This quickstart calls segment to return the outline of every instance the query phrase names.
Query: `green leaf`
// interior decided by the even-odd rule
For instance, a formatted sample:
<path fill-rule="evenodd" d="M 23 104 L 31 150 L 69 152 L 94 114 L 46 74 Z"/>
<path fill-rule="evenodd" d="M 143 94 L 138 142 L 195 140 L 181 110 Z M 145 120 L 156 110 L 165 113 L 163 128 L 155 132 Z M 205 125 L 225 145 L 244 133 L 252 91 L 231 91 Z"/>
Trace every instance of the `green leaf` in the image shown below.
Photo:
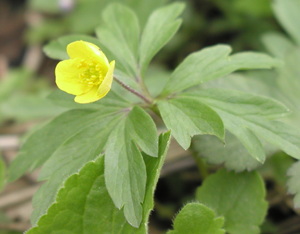
<path fill-rule="evenodd" d="M 172 38 L 179 28 L 181 24 L 181 20 L 176 18 L 182 13 L 184 8 L 184 4 L 180 3 L 174 3 L 167 6 L 158 9 L 152 13 L 147 22 L 142 34 L 139 54 L 140 58 L 140 62 L 139 63 L 142 74 L 144 73 L 151 60 L 162 47 Z"/>
<path fill-rule="evenodd" d="M 295 163 L 294 163 L 290 169 L 288 170 L 288 174 L 289 178 L 287 184 L 288 189 L 289 193 L 293 194 L 295 195 L 294 200 L 294 204 L 295 208 L 300 208 L 300 185 L 299 181 L 300 171 L 300 163 L 299 161 Z"/>
<path fill-rule="evenodd" d="M 48 210 L 47 214 L 40 218 L 37 226 L 26 232 L 32 234 L 59 232 L 66 232 L 66 228 L 71 233 L 93 233 L 106 234 L 129 233 L 146 234 L 149 214 L 153 206 L 153 200 L 154 190 L 159 177 L 159 173 L 162 167 L 167 151 L 171 135 L 167 133 L 160 136 L 159 154 L 158 158 L 149 157 L 145 157 L 147 168 L 147 176 L 146 195 L 143 204 L 143 223 L 138 229 L 131 226 L 127 223 L 122 211 L 117 209 L 114 205 L 109 195 L 105 185 L 104 174 L 104 162 L 103 157 L 99 157 L 95 162 L 89 162 L 81 169 L 79 173 L 69 177 L 65 183 L 63 188 L 59 191 L 55 202 Z"/>
<path fill-rule="evenodd" d="M 170 79 L 164 89 L 163 94 L 167 95 L 171 93 L 178 92 L 211 80 L 225 76 L 233 72 L 238 70 L 257 69 L 270 68 L 278 64 L 278 61 L 264 54 L 251 52 L 244 52 L 229 56 L 231 49 L 229 46 L 221 45 L 216 45 L 218 46 L 209 47 L 197 52 L 191 54 L 178 66 L 172 74 Z"/>
<path fill-rule="evenodd" d="M 263 162 L 265 158 L 265 154 L 260 139 L 263 139 L 272 144 L 278 147 L 290 155 L 296 158 L 300 158 L 300 139 L 298 131 L 283 123 L 271 119 L 287 114 L 288 110 L 280 103 L 274 100 L 268 98 L 257 96 L 255 97 L 251 95 L 236 91 L 232 91 L 217 89 L 210 89 L 206 90 L 203 90 L 196 93 L 190 93 L 184 94 L 184 96 L 197 98 L 198 97 L 200 101 L 205 103 L 215 110 L 221 117 L 224 123 L 226 129 L 236 136 L 242 143 L 252 156 L 259 161 Z"/>
<path fill-rule="evenodd" d="M 127 101 L 125 100 L 117 94 L 112 90 L 102 99 L 99 101 L 93 103 L 85 104 L 84 105 L 74 102 L 74 95 L 69 94 L 57 89 L 57 90 L 53 91 L 47 98 L 55 104 L 59 106 L 66 107 L 72 109 L 94 109 L 98 110 L 104 108 L 106 109 L 104 110 L 112 110 L 110 111 L 116 110 L 122 108 L 126 108 L 130 106 L 131 104 Z"/>
<path fill-rule="evenodd" d="M 91 110 L 71 110 L 64 113 L 57 117 L 41 128 L 33 133 L 27 140 L 22 147 L 17 157 L 12 163 L 10 167 L 9 180 L 11 181 L 17 179 L 27 171 L 31 171 L 36 168 L 40 166 L 48 160 L 51 156 L 62 144 L 82 130 L 87 127 L 93 124 L 103 117 L 110 115 L 112 112 L 99 111 Z M 46 144 L 41 144 L 42 141 Z"/>
<path fill-rule="evenodd" d="M 47 56 L 53 59 L 62 60 L 69 59 L 69 57 L 66 51 L 66 48 L 68 44 L 74 41 L 81 40 L 82 40 L 93 43 L 101 48 L 99 41 L 95 38 L 90 36 L 77 34 L 72 34 L 74 35 L 70 35 L 64 36 L 52 41 L 45 46 L 44 46 L 43 50 Z"/>
<path fill-rule="evenodd" d="M 60 114 L 66 110 L 66 108 L 58 107 L 45 98 L 44 95 L 34 94 L 17 94 L 10 97 L 1 105 L 0 109 L 2 113 L 6 118 L 10 118 L 17 119 L 23 121 L 35 119 L 40 118 L 47 118 L 56 116 Z"/>
<path fill-rule="evenodd" d="M 257 160 L 252 157 L 246 149 L 234 135 L 227 131 L 225 139 L 226 144 L 224 145 L 220 140 L 213 136 L 197 136 L 193 139 L 192 146 L 194 151 L 198 153 L 197 157 L 203 157 L 208 163 L 220 165 L 224 163 L 224 166 L 228 169 L 238 172 L 246 170 L 252 170 L 262 165 Z"/>
<path fill-rule="evenodd" d="M 137 145 L 145 152 L 150 154 L 152 156 L 157 156 L 157 148 L 152 145 L 157 145 L 157 137 L 155 124 L 149 115 L 144 110 L 139 107 L 134 107 L 127 117 L 116 126 L 114 131 L 111 134 L 106 147 L 105 164 L 105 178 L 107 188 L 117 208 L 121 209 L 123 206 L 125 217 L 132 226 L 137 227 L 140 225 L 142 217 L 142 208 L 141 203 L 144 201 L 146 181 L 147 177 L 145 164 Z M 145 130 L 147 131 L 145 135 Z"/>
<path fill-rule="evenodd" d="M 224 139 L 224 128 L 223 123 L 218 114 L 209 107 L 198 100 L 192 97 L 180 97 L 176 98 L 158 102 L 158 107 L 164 122 L 166 124 L 167 128 L 171 130 L 174 137 L 181 146 L 185 149 L 189 148 L 191 141 L 191 137 L 198 134 L 208 134 L 215 135 L 222 140 Z"/>
<path fill-rule="evenodd" d="M 183 207 L 183 208 L 176 217 L 174 224 L 174 230 L 167 233 L 170 234 L 180 234 L 185 233 L 202 234 L 206 233 L 213 234 L 223 234 L 226 232 L 222 228 L 224 221 L 224 217 L 216 217 L 215 212 L 211 209 L 202 204 L 198 203 L 189 203 Z"/>
<path fill-rule="evenodd" d="M 139 41 L 140 32 L 138 20 L 136 14 L 129 8 L 124 5 L 117 3 L 110 4 L 104 11 L 103 14 L 104 25 L 96 29 L 96 33 L 101 43 L 112 55 L 114 60 L 116 60 L 116 66 L 126 73 L 130 77 L 136 77 L 137 73 L 137 57 Z"/>
<path fill-rule="evenodd" d="M 300 29 L 299 31 L 300 17 L 299 13 L 300 11 L 300 2 L 296 0 L 292 1 L 279 0 L 275 0 L 273 3 L 273 8 L 275 12 L 277 19 L 279 20 L 282 25 L 295 40 L 299 45 L 300 43 Z"/>
<path fill-rule="evenodd" d="M 87 162 L 96 158 L 103 150 L 109 136 L 111 132 L 119 121 L 122 116 L 110 115 L 102 115 L 98 112 L 98 116 L 93 123 L 77 132 L 60 145 L 51 156 L 44 164 L 39 176 L 39 180 L 48 180 L 39 190 L 35 195 L 33 201 L 34 210 L 31 219 L 32 223 L 36 223 L 39 217 L 45 213 L 47 209 L 54 201 L 56 193 L 64 180 L 70 175 L 75 173 Z"/>
<path fill-rule="evenodd" d="M 250 234 L 259 233 L 259 226 L 263 221 L 267 211 L 267 203 L 265 200 L 265 190 L 263 181 L 257 172 L 245 172 L 238 174 L 232 172 L 228 172 L 223 169 L 207 178 L 202 185 L 197 191 L 197 200 L 215 211 L 217 215 L 224 216 L 225 220 L 224 229 L 231 234 Z"/>

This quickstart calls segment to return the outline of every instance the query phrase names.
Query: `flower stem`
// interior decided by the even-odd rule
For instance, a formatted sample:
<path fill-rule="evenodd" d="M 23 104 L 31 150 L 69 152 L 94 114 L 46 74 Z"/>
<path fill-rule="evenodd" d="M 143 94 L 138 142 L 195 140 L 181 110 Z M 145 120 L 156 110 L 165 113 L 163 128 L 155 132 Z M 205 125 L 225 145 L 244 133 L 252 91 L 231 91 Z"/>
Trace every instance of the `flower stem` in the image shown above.
<path fill-rule="evenodd" d="M 147 103 L 151 104 L 152 103 L 151 100 L 150 100 L 142 94 L 135 90 L 131 88 L 131 87 L 124 83 L 120 80 L 118 78 L 114 77 L 114 78 L 118 84 L 119 84 L 124 88 L 130 92 L 137 96 L 143 100 Z"/>

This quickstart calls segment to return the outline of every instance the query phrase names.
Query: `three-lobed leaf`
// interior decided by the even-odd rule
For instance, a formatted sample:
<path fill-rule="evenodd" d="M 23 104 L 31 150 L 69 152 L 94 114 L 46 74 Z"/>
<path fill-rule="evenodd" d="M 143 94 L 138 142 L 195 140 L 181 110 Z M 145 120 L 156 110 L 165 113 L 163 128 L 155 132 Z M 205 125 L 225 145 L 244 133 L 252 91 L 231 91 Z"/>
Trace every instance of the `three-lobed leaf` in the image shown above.
<path fill-rule="evenodd" d="M 208 105 L 212 108 L 219 114 L 223 121 L 226 129 L 236 136 L 242 143 L 251 155 L 256 159 L 262 163 L 265 159 L 265 153 L 260 139 L 262 139 L 278 147 L 290 155 L 296 158 L 300 158 L 300 143 L 298 131 L 281 122 L 272 119 L 277 117 L 286 115 L 288 113 L 288 109 L 278 102 L 268 98 L 257 96 L 255 97 L 248 94 L 236 91 L 229 91 L 212 89 L 208 89 L 194 93 L 187 93 L 182 95 L 197 98 L 202 102 Z"/>
<path fill-rule="evenodd" d="M 257 172 L 244 172 L 239 174 L 222 169 L 208 177 L 197 191 L 197 200 L 215 211 L 217 215 L 224 216 L 225 220 L 224 229 L 231 234 L 238 234 L 242 233 L 249 234 L 259 233 L 259 225 L 261 225 L 267 212 L 267 203 L 265 200 L 265 189 L 262 178 L 260 176 Z"/>
<path fill-rule="evenodd" d="M 143 151 L 152 156 L 156 157 L 158 152 L 157 143 L 158 142 L 155 124 L 150 116 L 140 107 L 134 107 L 130 112 L 127 117 L 120 121 L 110 136 L 107 143 L 105 153 L 105 177 L 107 188 L 116 206 L 120 209 L 123 207 L 125 216 L 129 223 L 135 227 L 138 227 L 142 218 L 142 208 L 141 204 L 145 196 L 146 176 L 146 167 L 142 155 L 137 146 L 139 146 Z"/>
<path fill-rule="evenodd" d="M 174 230 L 168 232 L 167 234 L 180 234 L 185 233 L 202 234 L 206 233 L 213 234 L 223 234 L 226 232 L 222 228 L 224 221 L 224 217 L 217 217 L 214 211 L 208 207 L 202 204 L 198 203 L 189 203 L 183 207 L 183 208 L 176 217 L 174 221 Z"/>

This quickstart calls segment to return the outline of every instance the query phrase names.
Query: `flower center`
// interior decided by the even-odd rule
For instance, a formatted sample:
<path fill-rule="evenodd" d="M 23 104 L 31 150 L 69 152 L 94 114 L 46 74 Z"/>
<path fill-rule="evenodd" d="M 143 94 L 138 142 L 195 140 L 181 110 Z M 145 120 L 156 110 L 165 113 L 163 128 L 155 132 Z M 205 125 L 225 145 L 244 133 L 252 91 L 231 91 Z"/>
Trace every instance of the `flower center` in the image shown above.
<path fill-rule="evenodd" d="M 101 65 L 99 63 L 89 60 L 81 59 L 78 65 L 78 69 L 79 68 L 83 71 L 79 74 L 80 82 L 89 86 L 93 86 L 100 85 L 102 82 L 105 76 L 103 69 L 101 69 Z"/>

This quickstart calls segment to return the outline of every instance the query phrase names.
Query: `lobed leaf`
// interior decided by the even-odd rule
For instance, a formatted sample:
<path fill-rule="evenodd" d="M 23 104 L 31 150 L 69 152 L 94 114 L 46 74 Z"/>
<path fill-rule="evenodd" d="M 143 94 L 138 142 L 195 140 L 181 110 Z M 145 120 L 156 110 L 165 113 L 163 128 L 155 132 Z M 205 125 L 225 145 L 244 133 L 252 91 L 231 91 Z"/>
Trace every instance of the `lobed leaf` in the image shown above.
<path fill-rule="evenodd" d="M 276 117 L 287 114 L 288 110 L 280 103 L 271 99 L 261 97 L 251 98 L 251 95 L 246 94 L 239 92 L 209 89 L 209 90 L 185 94 L 182 96 L 194 97 L 205 103 L 211 107 L 219 114 L 223 121 L 226 129 L 236 136 L 242 143 L 251 155 L 256 159 L 262 163 L 265 159 L 265 154 L 260 139 L 263 139 L 272 144 L 278 147 L 293 157 L 300 158 L 300 140 L 298 131 L 283 123 L 273 120 L 269 120 Z M 239 95 L 239 98 L 234 95 Z"/>
<path fill-rule="evenodd" d="M 223 123 L 221 119 L 216 112 L 206 105 L 191 96 L 192 97 L 180 97 L 163 101 L 158 101 L 158 107 L 166 127 L 172 131 L 172 134 L 179 144 L 185 149 L 189 148 L 191 141 L 191 137 L 197 134 L 208 134 L 215 135 L 222 140 L 224 139 L 224 128 Z"/>
<path fill-rule="evenodd" d="M 108 191 L 117 208 L 121 209 L 123 206 L 125 217 L 132 226 L 137 227 L 139 226 L 142 218 L 142 208 L 141 203 L 143 202 L 145 194 L 145 189 L 147 177 L 145 164 L 137 145 L 143 150 L 153 156 L 157 156 L 157 147 L 153 146 L 157 144 L 156 128 L 152 119 L 144 110 L 139 107 L 134 107 L 125 119 L 119 123 L 111 134 L 106 146 L 105 167 L 105 179 Z M 144 133 L 145 129 L 147 129 L 147 134 Z"/>
<path fill-rule="evenodd" d="M 231 52 L 231 47 L 224 45 L 219 45 L 215 46 L 209 47 L 197 52 L 193 53 L 186 58 L 173 72 L 162 93 L 164 95 L 168 95 L 172 93 L 176 93 L 200 84 L 217 78 L 220 78 L 238 70 L 257 69 L 270 68 L 278 64 L 278 61 L 264 54 L 252 52 L 244 52 L 229 56 Z"/>
<path fill-rule="evenodd" d="M 223 169 L 207 178 L 202 185 L 197 191 L 197 200 L 215 211 L 217 215 L 224 216 L 225 220 L 224 229 L 231 234 L 241 234 L 239 233 L 250 234 L 259 233 L 259 226 L 263 221 L 267 211 L 267 203 L 265 200 L 265 188 L 262 179 L 258 173 L 254 172 L 245 172 L 238 174 L 232 172 L 228 172 Z"/>
<path fill-rule="evenodd" d="M 10 166 L 9 180 L 11 181 L 16 179 L 23 175 L 26 171 L 30 171 L 40 166 L 47 161 L 56 150 L 66 141 L 79 132 L 83 129 L 97 122 L 99 116 L 106 116 L 112 113 L 108 113 L 92 110 L 70 110 L 60 115 L 38 130 L 33 133 L 27 140 L 22 147 L 18 155 L 15 159 Z M 39 144 L 44 141 L 47 144 Z"/>
<path fill-rule="evenodd" d="M 176 217 L 174 221 L 174 230 L 168 232 L 167 234 L 179 234 L 186 233 L 201 234 L 205 233 L 214 234 L 223 234 L 226 232 L 222 228 L 224 221 L 224 217 L 217 217 L 214 211 L 206 206 L 202 204 L 198 203 L 189 203 L 183 207 L 183 208 Z"/>

